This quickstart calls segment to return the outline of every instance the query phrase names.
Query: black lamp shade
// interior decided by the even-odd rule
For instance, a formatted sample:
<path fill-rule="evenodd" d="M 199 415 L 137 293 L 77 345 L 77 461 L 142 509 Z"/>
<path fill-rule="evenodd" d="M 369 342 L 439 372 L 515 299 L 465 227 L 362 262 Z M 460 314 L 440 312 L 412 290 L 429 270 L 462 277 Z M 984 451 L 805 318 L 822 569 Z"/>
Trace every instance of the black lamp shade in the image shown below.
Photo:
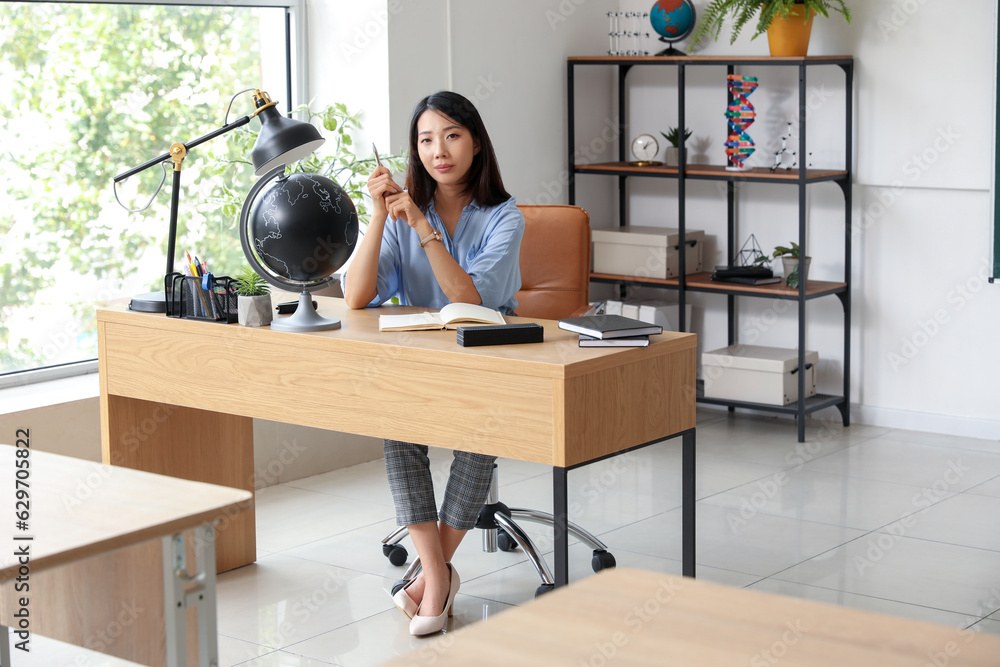
<path fill-rule="evenodd" d="M 257 114 L 262 125 L 250 156 L 255 169 L 255 176 L 261 176 L 279 165 L 295 162 L 309 155 L 326 141 L 312 124 L 288 118 L 281 114 L 272 106 L 263 109 Z"/>

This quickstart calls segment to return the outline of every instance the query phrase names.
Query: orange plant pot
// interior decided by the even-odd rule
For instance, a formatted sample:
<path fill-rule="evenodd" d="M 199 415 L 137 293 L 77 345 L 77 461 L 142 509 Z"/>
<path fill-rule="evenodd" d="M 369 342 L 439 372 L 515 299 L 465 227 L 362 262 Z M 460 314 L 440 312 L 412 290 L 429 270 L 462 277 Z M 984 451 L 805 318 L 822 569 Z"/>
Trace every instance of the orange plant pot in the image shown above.
<path fill-rule="evenodd" d="M 776 17 L 767 30 L 768 39 L 771 56 L 784 56 L 803 57 L 807 55 L 814 15 L 813 11 L 809 10 L 808 18 L 803 20 L 806 9 L 804 4 L 796 4 L 789 14 L 787 18 Z"/>

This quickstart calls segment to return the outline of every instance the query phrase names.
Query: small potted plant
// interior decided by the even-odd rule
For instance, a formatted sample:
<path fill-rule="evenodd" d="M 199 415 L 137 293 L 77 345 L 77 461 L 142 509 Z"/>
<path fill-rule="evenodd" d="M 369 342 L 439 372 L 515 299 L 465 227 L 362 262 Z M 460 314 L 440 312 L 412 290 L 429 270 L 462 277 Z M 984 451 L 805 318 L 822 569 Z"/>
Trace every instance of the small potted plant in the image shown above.
<path fill-rule="evenodd" d="M 269 325 L 273 318 L 269 285 L 250 266 L 246 265 L 242 269 L 240 274 L 236 280 L 236 286 L 238 298 L 238 321 L 241 326 L 262 326 Z"/>
<path fill-rule="evenodd" d="M 679 155 L 680 133 L 679 128 L 675 127 L 670 127 L 667 132 L 660 132 L 671 145 L 665 149 L 664 161 L 666 166 L 673 166 L 675 167 L 679 165 Z M 691 131 L 685 127 L 684 136 L 685 142 L 691 135 Z"/>
<path fill-rule="evenodd" d="M 813 18 L 816 14 L 829 18 L 831 12 L 840 13 L 849 24 L 851 20 L 851 13 L 844 0 L 713 0 L 705 10 L 699 23 L 694 32 L 691 44 L 693 50 L 704 37 L 710 36 L 717 40 L 727 18 L 732 18 L 733 24 L 730 43 L 734 43 L 743 28 L 757 16 L 755 31 L 751 40 L 767 31 L 771 56 L 806 56 Z"/>
<path fill-rule="evenodd" d="M 800 257 L 798 244 L 791 242 L 790 247 L 782 246 L 776 246 L 771 256 L 762 255 L 756 259 L 755 263 L 761 263 L 768 262 L 772 258 L 776 258 L 781 257 L 784 271 L 786 286 L 794 288 L 799 286 L 799 277 Z M 808 271 L 811 258 L 806 256 L 802 273 L 803 280 L 808 280 Z"/>

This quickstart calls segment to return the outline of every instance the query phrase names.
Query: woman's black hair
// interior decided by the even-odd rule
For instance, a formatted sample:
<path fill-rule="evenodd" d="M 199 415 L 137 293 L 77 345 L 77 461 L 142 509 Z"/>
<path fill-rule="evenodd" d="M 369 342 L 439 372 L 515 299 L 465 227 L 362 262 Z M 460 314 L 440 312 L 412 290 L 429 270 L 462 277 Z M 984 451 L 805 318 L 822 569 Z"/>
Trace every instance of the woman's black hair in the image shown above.
<path fill-rule="evenodd" d="M 479 147 L 479 151 L 475 154 L 467 177 L 465 193 L 470 195 L 482 206 L 495 206 L 508 200 L 511 196 L 504 188 L 493 147 L 479 112 L 471 102 L 460 94 L 449 91 L 438 91 L 422 99 L 416 106 L 411 117 L 409 137 L 409 159 L 406 186 L 414 203 L 425 212 L 433 198 L 437 184 L 421 163 L 418 148 L 418 120 L 425 111 L 432 110 L 447 116 L 468 130 Z"/>

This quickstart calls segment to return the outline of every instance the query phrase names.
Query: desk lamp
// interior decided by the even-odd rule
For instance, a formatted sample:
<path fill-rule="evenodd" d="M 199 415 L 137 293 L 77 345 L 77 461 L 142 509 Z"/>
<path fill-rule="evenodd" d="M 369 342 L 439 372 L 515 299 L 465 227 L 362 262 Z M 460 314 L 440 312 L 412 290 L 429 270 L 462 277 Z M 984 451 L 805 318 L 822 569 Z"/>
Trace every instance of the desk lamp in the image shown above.
<path fill-rule="evenodd" d="M 266 92 L 256 89 L 253 96 L 255 112 L 186 143 L 175 143 L 170 146 L 169 152 L 135 167 L 114 177 L 115 185 L 136 174 L 156 165 L 172 160 L 174 164 L 165 277 L 165 282 L 174 270 L 175 247 L 182 162 L 190 149 L 249 123 L 253 117 L 259 116 L 261 128 L 250 156 L 255 170 L 255 176 L 261 176 L 277 166 L 291 163 L 306 157 L 324 143 L 325 139 L 314 126 L 309 123 L 284 117 L 275 109 L 277 102 L 272 101 Z M 155 313 L 166 313 L 165 292 L 154 292 L 134 296 L 129 306 L 131 310 Z"/>

